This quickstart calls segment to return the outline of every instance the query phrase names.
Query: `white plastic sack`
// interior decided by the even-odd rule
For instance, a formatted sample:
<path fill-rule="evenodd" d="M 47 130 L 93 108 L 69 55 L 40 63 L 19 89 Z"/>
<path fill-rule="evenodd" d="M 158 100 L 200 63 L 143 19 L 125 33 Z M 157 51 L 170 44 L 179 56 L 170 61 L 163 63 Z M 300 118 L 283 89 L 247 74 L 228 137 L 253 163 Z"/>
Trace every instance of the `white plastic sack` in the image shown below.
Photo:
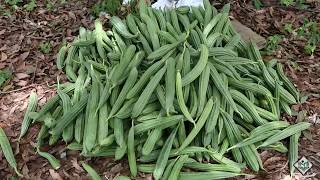
<path fill-rule="evenodd" d="M 189 6 L 203 6 L 203 1 L 201 0 L 177 0 L 179 1 L 173 0 L 158 0 L 156 3 L 152 4 L 152 7 L 158 9 L 162 9 L 166 7 L 172 7 Z M 123 3 L 126 4 L 130 2 L 130 0 L 124 0 Z"/>
<path fill-rule="evenodd" d="M 158 0 L 156 3 L 152 4 L 152 7 L 158 9 L 162 9 L 166 7 L 172 7 L 189 6 L 203 6 L 203 1 L 201 0 L 181 0 L 177 1 L 171 0 Z"/>

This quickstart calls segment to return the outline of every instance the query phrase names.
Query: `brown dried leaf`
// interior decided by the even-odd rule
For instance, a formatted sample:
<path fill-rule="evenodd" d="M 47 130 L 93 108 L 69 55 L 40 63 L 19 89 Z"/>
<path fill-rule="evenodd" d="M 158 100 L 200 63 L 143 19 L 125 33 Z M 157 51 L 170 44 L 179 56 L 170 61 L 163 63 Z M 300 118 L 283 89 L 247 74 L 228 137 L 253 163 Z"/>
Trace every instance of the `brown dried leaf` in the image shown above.
<path fill-rule="evenodd" d="M 0 35 L 4 34 L 6 31 L 6 29 L 4 29 L 0 31 Z"/>
<path fill-rule="evenodd" d="M 36 67 L 33 65 L 26 65 L 25 68 L 25 70 L 27 74 L 31 74 L 35 72 L 36 71 Z"/>
<path fill-rule="evenodd" d="M 12 54 L 13 54 L 19 51 L 21 47 L 20 46 L 19 44 L 14 44 L 16 45 L 11 46 L 9 49 Z"/>
<path fill-rule="evenodd" d="M 300 111 L 298 113 L 297 120 L 295 121 L 300 122 L 301 122 L 305 120 L 307 113 L 307 111 L 305 110 Z"/>
<path fill-rule="evenodd" d="M 118 173 L 123 169 L 123 168 L 121 163 L 114 165 L 110 170 L 110 172 L 115 173 L 113 174 Z"/>
<path fill-rule="evenodd" d="M 83 170 L 79 164 L 78 165 L 77 159 L 73 158 L 71 161 L 74 168 L 79 171 L 82 172 Z"/>
<path fill-rule="evenodd" d="M 19 38 L 20 44 L 25 37 L 25 35 L 24 34 L 20 34 Z"/>
<path fill-rule="evenodd" d="M 69 14 L 69 18 L 70 17 L 74 20 L 76 21 L 76 15 L 72 12 L 71 11 L 67 14 Z"/>
<path fill-rule="evenodd" d="M 19 96 L 13 100 L 15 102 L 26 101 L 27 99 L 30 95 L 30 93 L 22 93 L 24 94 L 18 93 L 19 94 L 15 94 L 15 96 Z"/>
<path fill-rule="evenodd" d="M 27 74 L 23 73 L 17 73 L 15 74 L 16 76 L 19 80 L 22 79 L 28 78 L 31 77 Z"/>
<path fill-rule="evenodd" d="M 22 81 L 17 82 L 15 85 L 23 87 L 27 85 L 28 83 L 28 81 L 20 80 Z"/>
<path fill-rule="evenodd" d="M 0 51 L 3 51 L 7 49 L 8 47 L 6 44 L 0 48 Z"/>
<path fill-rule="evenodd" d="M 4 63 L 0 63 L 0 70 L 5 68 L 6 66 L 6 64 Z"/>
<path fill-rule="evenodd" d="M 260 154 L 261 160 L 264 161 L 270 156 L 270 155 L 269 151 L 262 151 Z"/>
<path fill-rule="evenodd" d="M 25 178 L 30 178 L 29 175 L 29 169 L 27 165 L 28 164 L 25 164 L 22 169 L 22 172 Z"/>
<path fill-rule="evenodd" d="M 316 124 L 318 120 L 318 114 L 316 113 L 308 117 L 309 122 L 314 123 L 312 124 Z"/>
<path fill-rule="evenodd" d="M 9 113 L 9 115 L 12 115 L 15 111 L 16 109 L 19 105 L 17 103 L 16 105 L 12 107 Z"/>
<path fill-rule="evenodd" d="M 72 179 L 71 175 L 64 169 L 62 170 L 64 175 L 66 178 L 67 179 Z"/>
<path fill-rule="evenodd" d="M 278 164 L 276 163 L 284 159 L 282 158 L 284 157 L 279 157 L 275 156 L 277 157 L 271 157 L 268 159 L 263 163 L 264 167 L 268 167 L 266 166 L 273 164 Z"/>
<path fill-rule="evenodd" d="M 53 169 L 49 169 L 49 172 L 51 176 L 54 180 L 63 180 L 61 176 L 58 174 L 60 173 L 58 173 L 54 170 Z"/>
<path fill-rule="evenodd" d="M 19 60 L 23 61 L 28 57 L 29 53 L 30 52 L 25 52 L 21 54 L 20 53 Z"/>
<path fill-rule="evenodd" d="M 7 56 L 8 57 L 6 53 L 2 52 L 1 54 L 1 58 L 0 61 L 3 61 L 7 60 Z"/>

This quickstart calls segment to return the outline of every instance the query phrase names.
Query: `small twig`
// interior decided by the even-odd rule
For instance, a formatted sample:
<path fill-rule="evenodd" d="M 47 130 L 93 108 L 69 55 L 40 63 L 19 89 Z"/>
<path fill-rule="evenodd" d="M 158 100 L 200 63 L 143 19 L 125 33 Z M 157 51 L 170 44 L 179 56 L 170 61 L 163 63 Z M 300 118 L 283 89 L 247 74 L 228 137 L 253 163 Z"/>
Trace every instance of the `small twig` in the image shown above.
<path fill-rule="evenodd" d="M 41 37 L 30 35 L 25 36 L 28 38 L 39 40 L 55 39 L 57 39 L 61 38 L 62 34 L 60 33 L 53 36 L 54 35 L 51 35 L 43 37 Z"/>
<path fill-rule="evenodd" d="M 38 85 L 42 85 L 46 83 L 42 83 L 40 84 L 33 84 L 17 89 L 16 89 L 9 91 L 4 92 L 0 91 L 0 94 L 9 94 L 15 92 L 21 91 L 35 86 Z"/>
<path fill-rule="evenodd" d="M 38 61 L 36 61 L 36 64 L 35 69 L 33 73 L 32 79 L 32 83 L 34 83 L 37 69 L 38 67 Z"/>
<path fill-rule="evenodd" d="M 43 37 L 29 36 L 25 36 L 28 38 L 39 40 L 46 40 L 48 38 Z"/>

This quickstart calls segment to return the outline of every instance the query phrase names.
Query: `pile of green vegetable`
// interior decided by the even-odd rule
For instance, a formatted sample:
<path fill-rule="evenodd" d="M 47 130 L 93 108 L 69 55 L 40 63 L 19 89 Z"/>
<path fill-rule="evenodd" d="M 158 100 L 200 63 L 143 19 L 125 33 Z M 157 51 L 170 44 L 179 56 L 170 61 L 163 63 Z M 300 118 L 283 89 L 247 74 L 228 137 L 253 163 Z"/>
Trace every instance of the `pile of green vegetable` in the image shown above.
<path fill-rule="evenodd" d="M 263 168 L 258 150 L 271 149 L 281 152 L 289 152 L 290 169 L 293 174 L 293 163 L 297 160 L 298 154 L 297 150 L 300 133 L 311 125 L 305 121 L 292 125 L 279 119 L 282 112 L 291 113 L 290 106 L 299 100 L 299 93 L 284 73 L 281 64 L 274 61 L 264 62 L 255 43 L 245 43 L 232 27 L 228 14 L 230 6 L 226 4 L 219 13 L 208 1 L 204 0 L 204 7 L 181 7 L 174 9 L 157 10 L 147 6 L 144 1 L 140 1 L 138 14 L 128 14 L 124 20 L 115 16 L 110 19 L 110 30 L 104 31 L 101 22 L 96 21 L 94 32 L 81 27 L 79 35 L 73 42 L 61 48 L 57 58 L 57 68 L 65 70 L 70 83 L 58 84 L 57 94 L 44 105 L 39 111 L 35 113 L 36 99 L 31 101 L 22 128 L 21 137 L 25 134 L 31 121 L 43 123 L 38 136 L 38 152 L 58 168 L 59 164 L 53 156 L 40 151 L 41 146 L 45 141 L 52 145 L 62 140 L 68 144 L 68 149 L 81 151 L 81 155 L 88 157 L 112 156 L 117 160 L 127 158 L 132 176 L 136 176 L 138 172 L 152 173 L 155 179 L 214 179 L 231 177 L 242 175 L 242 170 L 247 167 L 256 172 Z M 289 150 L 280 140 L 290 138 Z"/>

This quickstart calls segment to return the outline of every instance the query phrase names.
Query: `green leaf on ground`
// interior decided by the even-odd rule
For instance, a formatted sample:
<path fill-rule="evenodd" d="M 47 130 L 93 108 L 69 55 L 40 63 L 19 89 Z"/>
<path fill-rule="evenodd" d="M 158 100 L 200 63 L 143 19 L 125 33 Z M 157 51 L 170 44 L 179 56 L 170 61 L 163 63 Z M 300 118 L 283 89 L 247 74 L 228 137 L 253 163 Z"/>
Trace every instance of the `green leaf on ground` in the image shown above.
<path fill-rule="evenodd" d="M 5 83 L 10 79 L 11 79 L 12 75 L 12 71 L 11 73 L 10 71 L 5 69 L 6 70 L 0 70 L 0 88 L 2 88 Z"/>

